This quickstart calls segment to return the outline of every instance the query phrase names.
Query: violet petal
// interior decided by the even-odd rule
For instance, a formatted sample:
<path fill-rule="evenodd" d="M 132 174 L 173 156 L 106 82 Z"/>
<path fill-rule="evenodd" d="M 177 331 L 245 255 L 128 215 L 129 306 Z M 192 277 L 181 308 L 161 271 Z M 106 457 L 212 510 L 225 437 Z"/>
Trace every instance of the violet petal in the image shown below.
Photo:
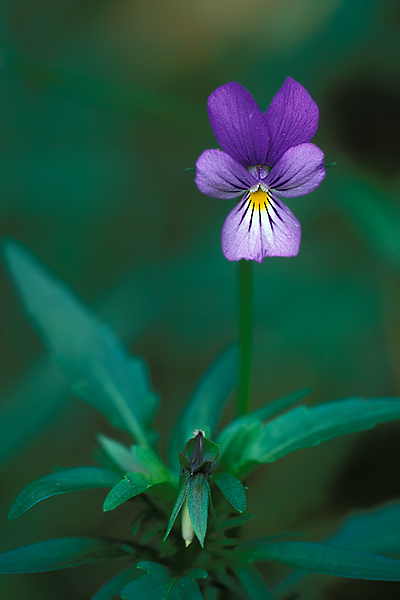
<path fill-rule="evenodd" d="M 265 164 L 266 157 L 269 145 L 269 134 L 265 118 L 257 104 L 250 94 L 239 84 L 235 82 L 230 82 L 216 89 L 210 96 L 208 100 L 208 111 L 211 126 L 219 143 L 224 150 L 237 161 L 246 166 L 250 166 L 258 164 Z"/>
<path fill-rule="evenodd" d="M 302 86 L 290 77 L 288 77 L 282 87 L 274 97 L 270 106 L 265 113 L 265 117 L 269 131 L 270 137 L 270 145 L 266 162 L 267 165 L 274 166 L 279 159 L 288 148 L 304 143 L 309 142 L 317 130 L 319 114 L 317 105 L 303 86 Z"/>
<path fill-rule="evenodd" d="M 282 156 L 270 172 L 264 182 L 269 187 L 277 191 L 281 196 L 290 198 L 305 195 L 315 190 L 320 184 L 324 178 L 325 174 L 325 168 L 323 162 L 324 158 L 324 154 L 318 147 L 311 143 L 305 143 L 288 149 Z"/>
<path fill-rule="evenodd" d="M 204 151 L 197 160 L 195 182 L 199 190 L 206 195 L 218 198 L 227 199 L 236 197 L 257 183 L 257 179 L 240 164 L 224 152 L 216 149 L 210 149 Z"/>
<path fill-rule="evenodd" d="M 226 258 L 231 261 L 236 261 L 241 259 L 252 260 L 262 263 L 265 257 L 274 256 L 292 257 L 297 255 L 299 250 L 301 234 L 301 226 L 297 219 L 286 206 L 270 193 L 270 201 L 265 209 L 254 208 L 247 193 L 242 200 L 229 214 L 225 221 L 222 231 L 222 249 Z"/>

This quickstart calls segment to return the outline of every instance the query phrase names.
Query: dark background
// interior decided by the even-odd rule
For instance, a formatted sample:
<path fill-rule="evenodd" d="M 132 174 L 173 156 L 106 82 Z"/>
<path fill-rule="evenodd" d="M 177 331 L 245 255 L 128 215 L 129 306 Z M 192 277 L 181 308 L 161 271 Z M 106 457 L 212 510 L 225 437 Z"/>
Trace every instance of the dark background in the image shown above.
<path fill-rule="evenodd" d="M 159 416 L 161 452 L 165 450 L 171 426 L 212 357 L 236 335 L 236 264 L 226 261 L 220 249 L 220 229 L 233 202 L 207 198 L 197 191 L 190 168 L 204 148 L 217 147 L 206 113 L 206 98 L 217 86 L 236 79 L 265 107 L 289 75 L 304 85 L 320 106 L 320 125 L 314 140 L 324 151 L 328 167 L 325 181 L 312 195 L 287 202 L 302 224 L 303 234 L 299 256 L 294 259 L 270 259 L 254 267 L 255 296 L 254 407 L 302 387 L 313 387 L 310 403 L 351 396 L 400 396 L 400 197 L 400 3 L 396 0 L 149 0 L 3 0 L 0 4 L 0 131 L 1 233 L 21 240 L 119 332 L 131 350 L 148 360 L 155 389 L 163 396 Z M 126 536 L 129 529 L 129 508 L 102 516 L 102 490 L 49 499 L 10 525 L 5 519 L 14 498 L 26 484 L 58 467 L 91 464 L 96 432 L 103 431 L 127 442 L 123 435 L 110 430 L 101 416 L 69 394 L 64 378 L 46 358 L 2 267 L 1 273 L 0 442 L 0 551 L 44 539 L 72 535 Z M 369 507 L 399 495 L 398 459 L 400 448 L 399 425 L 393 424 L 293 454 L 263 469 L 250 480 L 250 511 L 259 518 L 249 526 L 249 536 L 294 530 L 309 533 L 312 540 L 333 529 L 349 511 Z M 49 574 L 1 577 L 0 588 L 8 598 L 88 598 L 113 572 L 112 564 Z M 330 580 L 325 598 L 398 596 L 398 585 L 344 583 Z"/>

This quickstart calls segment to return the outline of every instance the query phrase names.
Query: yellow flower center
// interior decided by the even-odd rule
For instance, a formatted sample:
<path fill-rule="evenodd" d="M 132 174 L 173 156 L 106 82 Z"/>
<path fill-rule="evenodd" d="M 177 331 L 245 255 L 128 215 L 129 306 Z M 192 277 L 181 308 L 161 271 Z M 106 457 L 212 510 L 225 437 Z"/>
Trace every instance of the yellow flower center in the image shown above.
<path fill-rule="evenodd" d="M 250 191 L 250 202 L 252 206 L 257 210 L 261 210 L 266 209 L 269 202 L 269 195 L 268 191 L 265 191 L 259 187 L 256 191 Z"/>

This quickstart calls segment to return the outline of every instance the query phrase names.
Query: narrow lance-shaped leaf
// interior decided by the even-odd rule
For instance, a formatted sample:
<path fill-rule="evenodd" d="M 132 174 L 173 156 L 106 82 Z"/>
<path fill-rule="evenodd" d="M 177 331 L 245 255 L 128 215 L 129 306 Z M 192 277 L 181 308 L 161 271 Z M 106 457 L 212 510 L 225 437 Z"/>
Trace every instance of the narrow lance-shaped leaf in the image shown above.
<path fill-rule="evenodd" d="M 141 493 L 153 485 L 164 482 L 173 483 L 173 476 L 161 459 L 151 448 L 135 445 L 128 449 L 123 445 L 105 436 L 99 436 L 99 440 L 106 454 L 112 461 L 124 474 L 124 479 L 116 481 L 113 488 L 108 495 L 103 506 L 105 511 L 114 509 L 127 500 Z"/>
<path fill-rule="evenodd" d="M 252 548 L 246 548 L 245 553 L 246 558 L 250 560 L 270 560 L 280 562 L 289 566 L 321 574 L 360 579 L 390 581 L 400 581 L 400 561 L 375 554 L 340 548 L 323 544 L 294 541 L 280 542 L 265 543 L 258 546 L 254 544 Z"/>
<path fill-rule="evenodd" d="M 238 471 L 246 470 L 246 463 L 256 462 L 261 463 L 271 462 L 292 452 L 299 449 L 309 447 L 338 436 L 372 428 L 378 424 L 395 420 L 400 418 L 400 399 L 394 398 L 385 398 L 365 400 L 357 398 L 335 401 L 308 408 L 304 406 L 296 408 L 266 424 L 261 433 L 246 450 L 243 456 L 242 463 L 236 467 Z"/>
<path fill-rule="evenodd" d="M 228 471 L 238 473 L 241 465 L 246 462 L 246 457 L 253 444 L 258 441 L 262 433 L 264 425 L 260 420 L 253 420 L 244 423 L 234 431 L 234 433 L 231 437 L 230 435 L 218 437 L 218 442 L 222 444 L 221 449 L 221 461 L 224 468 Z"/>
<path fill-rule="evenodd" d="M 188 508 L 191 522 L 192 522 L 193 529 L 202 547 L 203 547 L 207 528 L 208 512 L 209 490 L 209 485 L 206 477 L 201 473 L 199 473 L 190 479 L 187 495 Z"/>
<path fill-rule="evenodd" d="M 202 596 L 195 580 L 207 577 L 207 573 L 200 569 L 191 569 L 184 573 L 183 577 L 171 577 L 164 566 L 150 561 L 139 562 L 137 567 L 146 572 L 142 576 L 129 584 L 122 590 L 121 597 L 125 600 L 137 600 L 142 598 L 148 600 L 202 600 Z"/>
<path fill-rule="evenodd" d="M 249 429 L 255 423 L 266 421 L 294 404 L 305 397 L 311 390 L 309 388 L 297 391 L 278 399 L 247 415 L 241 416 L 235 419 L 230 423 L 218 434 L 217 441 L 221 448 L 221 453 L 223 454 L 239 432 L 244 429 Z"/>
<path fill-rule="evenodd" d="M 154 465 L 154 470 L 152 459 L 153 455 L 151 451 L 146 447 L 143 458 L 149 454 L 147 464 L 148 471 L 136 472 L 127 473 L 124 478 L 116 483 L 107 496 L 103 506 L 104 511 L 112 510 L 116 508 L 126 501 L 140 494 L 155 485 L 166 482 L 171 483 L 171 477 L 165 466 L 161 462 L 158 457 Z"/>
<path fill-rule="evenodd" d="M 346 519 L 337 532 L 324 541 L 326 544 L 342 547 L 376 553 L 383 553 L 400 554 L 400 502 L 389 504 L 367 511 L 355 514 Z"/>
<path fill-rule="evenodd" d="M 18 451 L 42 430 L 54 422 L 68 396 L 69 385 L 59 367 L 45 356 L 39 356 L 30 363 L 25 371 L 20 373 L 18 377 L 4 388 L 0 396 L 0 464 L 10 459 L 13 453 Z M 124 339 L 131 341 L 139 335 L 164 305 L 159 289 L 159 279 L 155 273 L 150 277 L 136 271 L 126 277 L 122 277 L 106 294 L 99 306 L 100 313 L 111 322 L 117 325 L 119 330 L 123 332 Z M 154 266 L 155 271 L 159 273 L 166 267 Z M 27 405 L 32 406 L 32 410 L 26 410 Z M 124 469 L 125 473 L 133 469 Z"/>
<path fill-rule="evenodd" d="M 116 426 L 130 432 L 140 444 L 148 445 L 150 436 L 150 423 L 156 408 L 156 398 L 150 388 L 146 367 L 140 359 L 130 357 L 114 331 L 91 314 L 60 281 L 46 271 L 21 245 L 9 240 L 4 246 L 4 252 L 7 265 L 24 302 L 26 309 L 48 349 L 65 372 L 77 393 L 96 407 Z"/>
<path fill-rule="evenodd" d="M 380 554 L 400 554 L 400 538 L 398 533 L 400 529 L 400 503 L 393 503 L 372 510 L 354 514 L 344 521 L 336 533 L 323 541 L 326 545 Z M 298 585 L 300 581 L 311 574 L 301 570 L 296 570 L 281 581 L 276 589 L 281 593 Z"/>
<path fill-rule="evenodd" d="M 114 486 L 108 494 L 103 505 L 103 510 L 106 512 L 114 509 L 121 505 L 121 504 L 145 491 L 154 485 L 149 477 L 141 473 L 129 473 Z"/>
<path fill-rule="evenodd" d="M 43 477 L 30 483 L 19 495 L 15 501 L 9 513 L 8 519 L 12 521 L 39 502 L 52 496 L 76 491 L 107 487 L 113 487 L 120 478 L 118 474 L 108 470 L 95 467 L 78 467 L 70 469 L 61 470 Z"/>
<path fill-rule="evenodd" d="M 178 452 L 182 450 L 188 440 L 196 429 L 205 431 L 207 437 L 212 437 L 221 417 L 222 412 L 237 382 L 238 354 L 236 346 L 229 346 L 211 365 L 199 382 L 192 397 L 179 418 L 171 438 L 169 453 L 170 465 L 178 469 Z"/>
<path fill-rule="evenodd" d="M 0 554 L 0 574 L 41 572 L 79 566 L 88 563 L 127 555 L 132 551 L 129 547 L 117 543 L 88 538 L 61 538 L 41 542 Z"/>
<path fill-rule="evenodd" d="M 189 475 L 186 471 L 185 474 L 180 477 L 179 489 L 175 504 L 172 511 L 169 522 L 166 534 L 165 535 L 164 540 L 167 538 L 183 505 L 184 501 L 185 501 L 189 485 Z"/>
<path fill-rule="evenodd" d="M 100 433 L 97 438 L 107 458 L 111 460 L 113 464 L 123 473 L 131 472 L 141 470 L 139 465 L 130 449 L 121 443 Z"/>
<path fill-rule="evenodd" d="M 235 477 L 229 473 L 217 473 L 212 476 L 212 479 L 225 497 L 235 510 L 242 513 L 247 509 L 247 502 L 245 489 L 242 483 Z"/>
<path fill-rule="evenodd" d="M 131 446 L 131 452 L 137 467 L 132 471 L 140 471 L 149 475 L 153 483 L 159 483 L 165 481 L 173 482 L 174 478 L 171 472 L 160 458 L 151 448 L 145 447 L 136 444 Z"/>

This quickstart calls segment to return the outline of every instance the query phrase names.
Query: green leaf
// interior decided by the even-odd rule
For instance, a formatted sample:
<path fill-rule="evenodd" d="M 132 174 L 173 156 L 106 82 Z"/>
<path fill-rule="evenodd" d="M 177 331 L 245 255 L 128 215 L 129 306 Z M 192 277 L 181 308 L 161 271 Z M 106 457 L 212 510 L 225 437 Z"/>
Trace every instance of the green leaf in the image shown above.
<path fill-rule="evenodd" d="M 222 444 L 221 449 L 221 462 L 224 468 L 229 471 L 235 472 L 239 471 L 239 467 L 243 464 L 248 465 L 249 462 L 255 462 L 248 459 L 246 462 L 246 457 L 249 449 L 253 447 L 253 444 L 259 440 L 263 430 L 263 424 L 259 419 L 254 421 L 242 423 L 234 432 L 232 436 L 228 435 L 218 438 L 218 442 Z"/>
<path fill-rule="evenodd" d="M 88 538 L 61 538 L 41 542 L 0 554 L 0 574 L 40 572 L 78 566 L 88 563 L 127 555 L 131 549 L 127 546 L 112 542 Z"/>
<path fill-rule="evenodd" d="M 219 422 L 223 410 L 237 382 L 238 354 L 236 346 L 231 346 L 216 358 L 199 382 L 195 391 L 190 401 L 182 413 L 177 423 L 171 438 L 169 453 L 170 463 L 174 468 L 178 468 L 177 456 L 197 428 L 205 431 L 207 437 L 212 437 Z"/>
<path fill-rule="evenodd" d="M 107 511 L 113 510 L 128 500 L 140 494 L 157 483 L 152 481 L 152 480 L 148 475 L 141 473 L 129 473 L 113 487 L 105 499 L 102 510 Z"/>
<path fill-rule="evenodd" d="M 105 584 L 90 600 L 110 600 L 115 597 L 119 595 L 122 589 L 141 575 L 136 566 L 130 567 L 121 572 L 114 577 Z"/>
<path fill-rule="evenodd" d="M 246 552 L 247 559 L 256 560 L 271 560 L 280 562 L 289 566 L 321 574 L 360 579 L 390 581 L 400 581 L 400 561 L 375 554 L 340 548 L 323 544 L 294 541 L 276 542 L 255 546 Z"/>
<path fill-rule="evenodd" d="M 76 468 L 61 470 L 43 477 L 30 483 L 18 496 L 13 505 L 8 516 L 9 521 L 15 519 L 39 502 L 52 496 L 82 490 L 86 490 L 95 488 L 112 487 L 119 479 L 118 474 L 108 470 L 95 467 L 79 467 Z"/>
<path fill-rule="evenodd" d="M 52 426 L 61 413 L 70 393 L 68 382 L 60 369 L 52 359 L 42 354 L 30 362 L 26 369 L 18 374 L 18 377 L 4 388 L 0 396 L 0 463 L 4 465 L 6 461 L 11 459 L 12 455 L 25 447 L 47 427 Z M 118 281 L 105 295 L 99 305 L 99 311 L 123 333 L 124 338 L 130 343 L 140 335 L 165 305 L 162 299 L 163 294 L 159 294 L 157 286 L 159 281 L 158 275 L 164 267 L 158 266 L 152 276 L 145 275 L 144 270 L 131 272 Z M 28 405 L 33 410 L 27 410 Z M 128 468 L 125 472 L 133 470 Z"/>
<path fill-rule="evenodd" d="M 391 503 L 372 510 L 352 515 L 346 520 L 335 534 L 325 540 L 325 543 L 335 546 L 342 547 L 376 553 L 383 553 L 400 554 L 400 539 L 399 535 L 400 525 L 400 503 Z"/>
<path fill-rule="evenodd" d="M 315 445 L 338 436 L 372 428 L 378 424 L 398 419 L 400 418 L 400 399 L 394 398 L 383 398 L 366 400 L 355 398 L 335 401 L 312 407 L 300 406 L 266 424 L 260 434 L 245 451 L 242 461 L 237 470 L 244 467 L 247 462 L 255 461 L 261 463 L 271 462 L 296 450 Z"/>
<path fill-rule="evenodd" d="M 144 570 L 145 574 L 125 587 L 121 593 L 121 597 L 125 600 L 137 600 L 142 598 L 148 600 L 202 600 L 202 596 L 195 580 L 201 578 L 207 577 L 207 573 L 200 569 L 192 569 L 185 573 L 183 577 L 177 577 L 171 578 L 165 566 L 149 561 L 144 561 L 137 564 L 138 568 Z"/>
<path fill-rule="evenodd" d="M 245 511 L 247 507 L 247 502 L 245 489 L 242 483 L 230 473 L 218 473 L 212 476 L 212 479 L 225 497 L 235 510 L 241 513 Z"/>
<path fill-rule="evenodd" d="M 337 532 L 323 541 L 326 545 L 380 554 L 400 554 L 400 541 L 398 533 L 400 526 L 400 503 L 393 503 L 368 511 L 352 515 L 343 523 Z M 310 574 L 300 570 L 297 570 L 281 581 L 278 587 L 279 591 L 294 587 L 300 581 Z"/>
<path fill-rule="evenodd" d="M 106 455 L 114 464 L 118 469 L 124 473 L 138 471 L 142 469 L 142 465 L 136 461 L 131 450 L 121 443 L 100 433 L 97 438 L 102 448 Z"/>
<path fill-rule="evenodd" d="M 221 448 L 221 453 L 225 453 L 227 449 L 234 439 L 241 431 L 250 429 L 254 424 L 258 424 L 271 418 L 302 399 L 311 392 L 310 388 L 306 388 L 292 393 L 276 400 L 249 414 L 236 418 L 218 434 L 217 441 Z"/>
<path fill-rule="evenodd" d="M 150 448 L 134 444 L 136 445 L 131 446 L 131 451 L 136 468 L 133 471 L 139 471 L 149 475 L 153 483 L 170 482 L 174 481 L 172 474 L 157 454 Z"/>
<path fill-rule="evenodd" d="M 185 474 L 180 477 L 180 483 L 177 498 L 171 514 L 166 534 L 165 535 L 164 540 L 167 538 L 184 503 L 187 493 L 189 485 L 189 479 L 190 479 L 189 475 L 186 471 Z"/>
<path fill-rule="evenodd" d="M 278 414 L 299 401 L 311 393 L 311 388 L 303 388 L 305 389 L 298 390 L 282 397 L 270 403 L 265 405 L 256 411 L 255 411 L 249 415 L 245 415 L 242 419 L 247 419 L 251 420 L 253 418 L 263 421 L 267 421 Z"/>
<path fill-rule="evenodd" d="M 153 485 L 164 482 L 173 483 L 174 479 L 170 471 L 155 452 L 152 449 L 138 445 L 132 445 L 129 449 L 125 446 L 105 436 L 99 436 L 99 440 L 108 457 L 121 469 L 134 484 L 132 491 L 136 490 L 137 485 L 140 487 L 146 480 L 148 484 Z M 134 496 L 130 496 L 127 487 L 132 487 L 125 479 L 117 484 L 115 489 L 110 492 L 109 496 L 116 500 L 115 491 L 121 501 L 116 504 L 112 503 L 112 508 L 116 508 L 123 501 L 122 498 L 127 491 L 128 495 L 127 499 Z M 109 506 L 107 499 L 105 506 Z M 111 510 L 111 508 L 104 508 L 104 510 Z M 140 475 L 143 475 L 145 479 L 141 478 Z M 130 473 L 134 477 L 129 477 Z M 139 477 L 134 476 L 138 473 Z M 124 468 L 128 470 L 128 474 Z"/>
<path fill-rule="evenodd" d="M 202 547 L 203 548 L 207 527 L 209 492 L 209 486 L 206 478 L 201 472 L 189 479 L 189 485 L 187 495 L 188 508 L 191 522 L 192 522 L 193 529 Z"/>
<path fill-rule="evenodd" d="M 157 407 L 157 400 L 150 387 L 146 366 L 141 359 L 130 357 L 114 331 L 91 314 L 60 281 L 50 274 L 20 245 L 12 241 L 4 243 L 4 253 L 7 265 L 23 300 L 26 309 L 48 349 L 65 372 L 78 395 L 91 403 L 117 427 L 130 432 L 140 444 L 145 445 L 149 443 L 151 421 Z"/>
<path fill-rule="evenodd" d="M 238 578 L 244 588 L 252 600 L 273 600 L 273 597 L 254 565 L 251 564 L 247 566 L 235 569 Z"/>

